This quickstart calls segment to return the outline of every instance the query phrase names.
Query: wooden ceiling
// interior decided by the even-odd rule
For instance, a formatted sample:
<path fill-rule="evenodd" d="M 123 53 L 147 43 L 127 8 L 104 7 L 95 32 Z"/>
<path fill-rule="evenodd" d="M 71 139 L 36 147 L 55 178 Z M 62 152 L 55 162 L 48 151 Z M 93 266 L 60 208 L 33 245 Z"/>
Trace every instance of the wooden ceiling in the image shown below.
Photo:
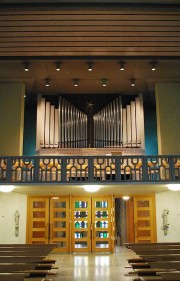
<path fill-rule="evenodd" d="M 154 92 L 155 82 L 180 82 L 180 6 L 176 5 L 179 1 L 157 1 L 155 6 L 153 0 L 146 1 L 150 5 L 134 5 L 143 1 L 114 1 L 118 3 L 134 3 L 130 5 L 105 4 L 101 5 L 58 5 L 52 4 L 42 5 L 48 1 L 41 1 L 41 5 L 32 5 L 38 1 L 13 0 L 5 1 L 1 0 L 2 5 L 0 11 L 0 82 L 25 82 L 27 94 L 39 93 L 52 94 L 84 93 L 91 94 L 99 93 L 112 94 L 121 93 L 125 94 L 146 93 L 151 96 Z M 150 64 L 153 60 L 157 63 L 157 71 L 153 72 L 150 69 Z M 23 67 L 25 61 L 30 62 L 30 71 L 25 73 Z M 92 72 L 87 71 L 87 61 L 93 62 L 94 68 Z M 54 65 L 57 60 L 61 62 L 61 71 L 57 72 Z M 119 71 L 119 65 L 121 61 L 125 62 L 125 71 Z M 73 79 L 80 79 L 79 87 L 73 87 Z M 136 81 L 136 87 L 132 88 L 129 83 L 133 77 Z M 102 87 L 101 82 L 104 78 L 108 79 L 107 87 Z M 45 87 L 45 78 L 50 79 L 51 87 Z M 74 3 L 83 3 L 83 1 L 74 1 Z M 53 3 L 61 3 L 61 1 L 53 1 Z M 29 5 L 22 5 L 25 3 L 32 3 Z M 100 1 L 104 3 L 110 1 Z"/>

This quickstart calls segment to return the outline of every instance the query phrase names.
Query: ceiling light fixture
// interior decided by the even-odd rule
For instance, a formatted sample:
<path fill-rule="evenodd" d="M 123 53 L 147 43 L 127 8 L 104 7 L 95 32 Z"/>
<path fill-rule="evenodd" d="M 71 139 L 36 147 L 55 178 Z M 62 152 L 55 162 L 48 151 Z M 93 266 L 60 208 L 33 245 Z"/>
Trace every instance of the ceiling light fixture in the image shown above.
<path fill-rule="evenodd" d="M 79 85 L 79 79 L 73 79 L 74 87 L 78 87 Z"/>
<path fill-rule="evenodd" d="M 107 86 L 107 79 L 102 79 L 102 86 L 105 87 Z"/>
<path fill-rule="evenodd" d="M 131 86 L 134 87 L 135 85 L 135 79 L 133 78 L 129 81 L 131 81 Z"/>
<path fill-rule="evenodd" d="M 131 198 L 128 196 L 123 196 L 122 199 L 126 201 L 127 201 Z"/>
<path fill-rule="evenodd" d="M 88 71 L 92 71 L 93 69 L 93 63 L 91 62 L 86 63 L 88 64 Z"/>
<path fill-rule="evenodd" d="M 0 191 L 3 192 L 10 192 L 14 190 L 14 186 L 12 185 L 1 185 L 0 187 Z"/>
<path fill-rule="evenodd" d="M 156 62 L 152 62 L 150 63 L 151 67 L 151 70 L 154 71 L 156 70 L 156 67 L 157 63 Z"/>
<path fill-rule="evenodd" d="M 45 86 L 48 87 L 50 86 L 50 79 L 45 79 Z"/>
<path fill-rule="evenodd" d="M 99 190 L 100 188 L 100 186 L 98 185 L 85 185 L 84 188 L 85 191 L 90 192 L 95 192 Z"/>
<path fill-rule="evenodd" d="M 169 184 L 168 187 L 169 190 L 174 191 L 180 191 L 180 184 Z"/>
<path fill-rule="evenodd" d="M 124 68 L 125 63 L 123 62 L 118 63 L 120 64 L 120 70 L 123 71 L 125 70 L 125 66 Z"/>
<path fill-rule="evenodd" d="M 61 67 L 60 69 L 61 63 L 59 62 L 54 63 L 56 64 L 56 71 L 60 71 Z"/>
<path fill-rule="evenodd" d="M 24 69 L 27 73 L 29 71 L 29 67 L 30 63 L 28 62 L 24 62 Z"/>

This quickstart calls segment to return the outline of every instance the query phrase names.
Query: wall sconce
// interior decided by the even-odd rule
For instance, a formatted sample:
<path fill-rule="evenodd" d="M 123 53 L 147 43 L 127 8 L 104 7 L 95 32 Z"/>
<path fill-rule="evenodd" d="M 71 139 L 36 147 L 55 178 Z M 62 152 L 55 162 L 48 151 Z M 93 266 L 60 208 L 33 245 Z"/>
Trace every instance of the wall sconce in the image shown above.
<path fill-rule="evenodd" d="M 27 73 L 29 71 L 29 67 L 30 63 L 28 62 L 24 62 L 24 69 Z"/>
<path fill-rule="evenodd" d="M 123 71 L 125 70 L 125 66 L 124 68 L 125 63 L 123 62 L 118 63 L 120 64 L 120 70 Z"/>
<path fill-rule="evenodd" d="M 107 79 L 102 79 L 101 82 L 102 82 L 102 86 L 105 87 L 107 86 Z"/>
<path fill-rule="evenodd" d="M 54 63 L 56 64 L 56 71 L 60 71 L 61 67 L 60 69 L 61 63 L 59 62 Z"/>
<path fill-rule="evenodd" d="M 50 86 L 50 79 L 45 79 L 45 86 L 48 87 Z"/>
<path fill-rule="evenodd" d="M 135 85 L 135 79 L 133 78 L 129 81 L 131 81 L 131 86 L 134 87 Z"/>
<path fill-rule="evenodd" d="M 156 67 L 157 63 L 156 62 L 152 62 L 150 63 L 151 67 L 151 70 L 154 71 L 156 70 Z"/>
<path fill-rule="evenodd" d="M 92 71 L 93 69 L 93 63 L 92 62 L 88 62 L 87 64 L 88 66 L 88 71 Z"/>
<path fill-rule="evenodd" d="M 73 79 L 74 87 L 78 87 L 79 85 L 79 79 Z"/>
<path fill-rule="evenodd" d="M 126 195 L 121 198 L 126 201 L 127 201 L 131 198 L 130 197 Z"/>

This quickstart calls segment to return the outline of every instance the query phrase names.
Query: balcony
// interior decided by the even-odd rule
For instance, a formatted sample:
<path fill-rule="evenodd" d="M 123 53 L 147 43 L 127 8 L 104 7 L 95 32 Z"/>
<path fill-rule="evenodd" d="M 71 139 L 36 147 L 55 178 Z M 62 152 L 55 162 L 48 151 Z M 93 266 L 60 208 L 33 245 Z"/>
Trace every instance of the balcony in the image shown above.
<path fill-rule="evenodd" d="M 44 184 L 48 183 L 55 184 L 91 184 L 95 183 L 104 184 L 119 184 L 142 183 L 159 183 L 180 182 L 180 156 L 165 155 L 161 156 L 132 156 L 126 156 L 31 156 L 21 157 L 17 156 L 9 157 L 0 157 L 0 184 Z"/>

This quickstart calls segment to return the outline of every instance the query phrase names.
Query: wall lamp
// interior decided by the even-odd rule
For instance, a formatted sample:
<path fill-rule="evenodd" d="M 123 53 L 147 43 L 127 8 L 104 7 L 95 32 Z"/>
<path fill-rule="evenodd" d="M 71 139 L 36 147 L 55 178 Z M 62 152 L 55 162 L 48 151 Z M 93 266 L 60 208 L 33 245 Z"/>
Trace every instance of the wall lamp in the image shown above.
<path fill-rule="evenodd" d="M 92 62 L 88 62 L 87 64 L 88 66 L 88 71 L 92 71 L 93 69 L 93 63 Z"/>
<path fill-rule="evenodd" d="M 56 67 L 56 71 L 60 71 L 61 67 L 60 69 L 61 63 L 59 62 L 57 62 L 55 63 Z"/>
<path fill-rule="evenodd" d="M 28 62 L 24 62 L 24 69 L 27 73 L 29 70 L 30 63 Z"/>
<path fill-rule="evenodd" d="M 50 79 L 45 79 L 45 86 L 48 87 L 50 86 Z"/>
<path fill-rule="evenodd" d="M 73 79 L 74 87 L 78 87 L 79 85 L 79 79 Z"/>
<path fill-rule="evenodd" d="M 123 71 L 125 70 L 125 63 L 124 62 L 120 62 L 119 64 L 120 66 L 120 70 Z"/>
<path fill-rule="evenodd" d="M 131 81 L 131 86 L 134 87 L 135 85 L 135 79 L 133 78 L 129 81 Z"/>

